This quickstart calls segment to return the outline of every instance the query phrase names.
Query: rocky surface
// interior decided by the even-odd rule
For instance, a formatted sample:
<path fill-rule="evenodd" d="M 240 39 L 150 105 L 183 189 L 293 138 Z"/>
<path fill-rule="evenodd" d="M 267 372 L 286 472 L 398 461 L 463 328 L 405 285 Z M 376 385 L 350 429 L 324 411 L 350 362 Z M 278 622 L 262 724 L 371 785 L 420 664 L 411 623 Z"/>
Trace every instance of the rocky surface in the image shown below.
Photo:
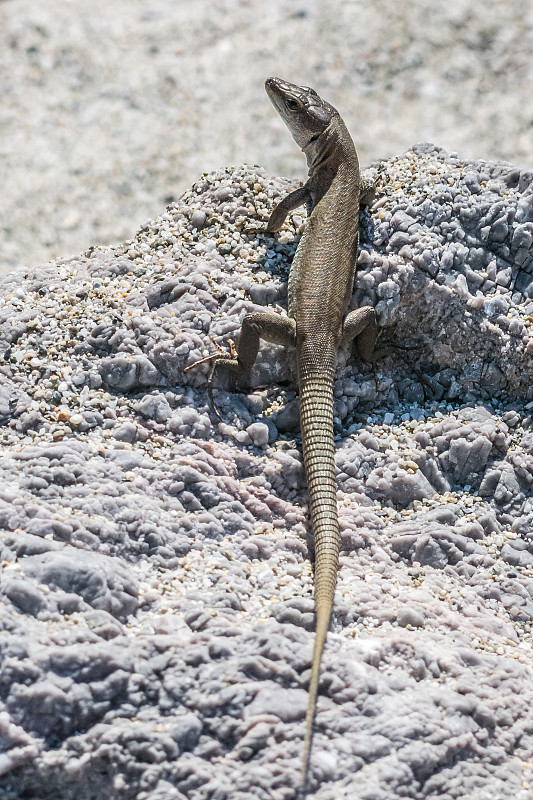
<path fill-rule="evenodd" d="M 215 397 L 223 422 L 208 409 L 205 367 L 183 374 L 184 367 L 235 337 L 244 312 L 266 305 L 284 311 L 288 267 L 304 219 L 297 213 L 277 240 L 252 231 L 290 183 L 241 166 L 205 175 L 178 201 L 121 246 L 92 248 L 83 255 L 6 276 L 0 286 L 0 511 L 2 575 L 0 585 L 0 794 L 8 800 L 87 800 L 98 797 L 138 800 L 294 799 L 298 783 L 313 632 L 312 582 L 292 354 L 265 343 L 249 386 L 232 387 L 217 375 Z M 533 321 L 533 176 L 506 163 L 468 162 L 429 145 L 418 145 L 400 158 L 374 165 L 381 191 L 371 213 L 363 215 L 363 239 L 353 303 L 376 305 L 388 353 L 374 370 L 341 357 L 336 385 L 337 460 L 342 549 L 335 614 L 325 654 L 312 759 L 312 796 L 323 799 L 529 799 L 533 745 L 531 620 L 533 615 L 533 453 L 530 328 Z"/>

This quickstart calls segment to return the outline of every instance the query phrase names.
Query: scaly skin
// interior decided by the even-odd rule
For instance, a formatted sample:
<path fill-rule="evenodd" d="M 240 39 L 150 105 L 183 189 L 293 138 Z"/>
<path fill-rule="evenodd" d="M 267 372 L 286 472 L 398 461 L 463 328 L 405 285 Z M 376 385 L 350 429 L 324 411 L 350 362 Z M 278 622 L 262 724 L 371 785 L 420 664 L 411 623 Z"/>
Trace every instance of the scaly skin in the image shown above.
<path fill-rule="evenodd" d="M 336 110 L 318 96 L 314 90 L 269 77 L 265 85 L 267 93 L 307 158 L 310 175 L 305 185 L 282 200 L 271 214 L 266 230 L 270 233 L 280 230 L 289 211 L 305 203 L 308 211 L 308 221 L 290 270 L 288 318 L 269 312 L 249 313 L 243 320 L 236 354 L 215 354 L 207 359 L 237 375 L 248 374 L 257 356 L 260 339 L 296 347 L 300 401 L 300 424 L 311 521 L 315 544 L 315 573 L 314 596 L 316 627 L 309 690 L 301 784 L 303 795 L 306 788 L 321 661 L 332 611 L 337 575 L 340 540 L 336 496 L 333 427 L 333 389 L 337 352 L 341 345 L 354 341 L 359 357 L 371 361 L 377 332 L 374 309 L 367 307 L 358 309 L 345 316 L 352 291 L 358 244 L 358 220 L 360 203 L 369 201 L 373 193 L 371 186 L 362 188 L 356 151 L 348 131 Z"/>

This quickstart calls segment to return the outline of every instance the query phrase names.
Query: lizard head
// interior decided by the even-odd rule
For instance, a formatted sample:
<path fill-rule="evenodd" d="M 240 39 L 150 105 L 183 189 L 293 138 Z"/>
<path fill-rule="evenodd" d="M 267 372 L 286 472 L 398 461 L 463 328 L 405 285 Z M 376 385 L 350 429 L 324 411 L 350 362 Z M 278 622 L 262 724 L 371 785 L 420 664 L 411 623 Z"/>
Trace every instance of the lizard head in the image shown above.
<path fill-rule="evenodd" d="M 333 117 L 338 116 L 336 109 L 328 103 L 320 98 L 316 91 L 308 87 L 301 87 L 278 78 L 270 77 L 265 81 L 265 89 L 274 106 L 289 129 L 296 142 L 303 151 L 308 145 L 317 140 L 320 135 L 329 125 Z"/>

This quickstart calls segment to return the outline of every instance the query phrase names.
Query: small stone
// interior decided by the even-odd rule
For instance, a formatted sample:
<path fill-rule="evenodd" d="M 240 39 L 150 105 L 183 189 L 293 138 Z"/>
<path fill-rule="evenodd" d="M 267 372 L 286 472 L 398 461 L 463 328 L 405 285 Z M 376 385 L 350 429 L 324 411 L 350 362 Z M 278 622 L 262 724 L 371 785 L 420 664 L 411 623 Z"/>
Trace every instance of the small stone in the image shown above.
<path fill-rule="evenodd" d="M 267 445 L 269 440 L 269 429 L 267 425 L 261 422 L 257 422 L 249 426 L 246 430 L 253 444 L 259 447 Z"/>
<path fill-rule="evenodd" d="M 277 415 L 273 421 L 277 428 L 281 433 L 292 431 L 298 428 L 299 420 L 299 400 L 293 400 L 286 405 Z"/>
<path fill-rule="evenodd" d="M 201 210 L 195 210 L 192 215 L 191 220 L 191 226 L 196 229 L 200 230 L 204 227 L 207 217 L 206 213 Z"/>
<path fill-rule="evenodd" d="M 407 607 L 400 610 L 397 615 L 397 623 L 402 627 L 406 627 L 410 626 L 414 628 L 419 628 L 424 627 L 424 615 L 412 608 Z"/>
<path fill-rule="evenodd" d="M 137 426 L 127 420 L 112 431 L 112 436 L 117 440 L 125 442 L 132 443 L 135 441 L 137 434 Z"/>

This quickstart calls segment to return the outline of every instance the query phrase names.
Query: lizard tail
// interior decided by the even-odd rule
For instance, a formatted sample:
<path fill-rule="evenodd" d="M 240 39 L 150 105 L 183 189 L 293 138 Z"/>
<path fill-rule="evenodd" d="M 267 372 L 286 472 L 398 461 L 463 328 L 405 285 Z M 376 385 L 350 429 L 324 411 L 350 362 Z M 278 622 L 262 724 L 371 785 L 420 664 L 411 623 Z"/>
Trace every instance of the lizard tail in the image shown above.
<path fill-rule="evenodd" d="M 309 691 L 301 785 L 304 795 L 308 771 L 321 661 L 332 609 L 337 576 L 340 541 L 338 520 L 334 460 L 333 419 L 333 371 L 324 370 L 325 375 L 300 377 L 300 416 L 304 462 L 308 489 L 311 520 L 315 546 L 314 600 L 316 619 L 316 629 Z"/>
<path fill-rule="evenodd" d="M 302 765 L 301 782 L 302 798 L 305 794 L 309 765 L 311 748 L 313 724 L 315 715 L 320 672 L 320 665 L 329 625 L 330 613 L 325 607 L 321 611 L 316 613 L 316 629 L 313 653 L 311 675 L 309 687 L 308 704 L 306 716 L 303 760 Z"/>

